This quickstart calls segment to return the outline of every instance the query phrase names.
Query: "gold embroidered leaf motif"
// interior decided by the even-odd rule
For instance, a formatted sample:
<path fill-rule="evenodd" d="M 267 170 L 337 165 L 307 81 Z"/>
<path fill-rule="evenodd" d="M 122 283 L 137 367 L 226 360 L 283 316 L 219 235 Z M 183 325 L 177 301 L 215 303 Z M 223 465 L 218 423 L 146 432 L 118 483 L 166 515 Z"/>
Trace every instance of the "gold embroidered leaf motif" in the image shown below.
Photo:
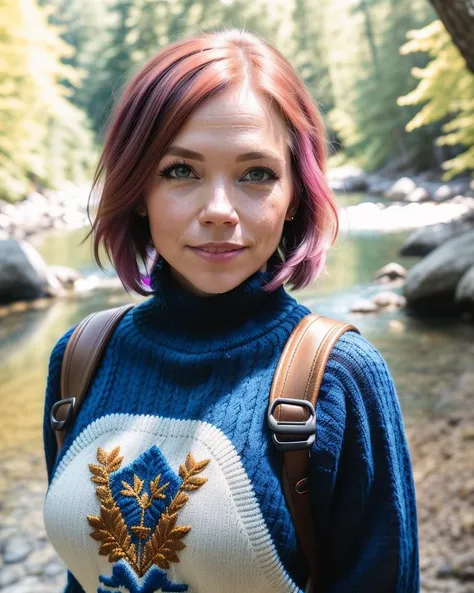
<path fill-rule="evenodd" d="M 184 485 L 183 486 L 183 490 L 187 491 L 191 491 L 195 490 L 199 488 L 206 482 L 207 482 L 207 478 L 191 477 L 186 480 Z"/>
<path fill-rule="evenodd" d="M 119 514 L 118 508 L 110 511 L 101 508 L 101 517 L 87 516 L 89 524 L 96 530 L 90 534 L 93 539 L 102 542 L 99 548 L 99 554 L 105 556 L 109 556 L 109 562 L 115 562 L 125 557 L 133 567 L 136 562 L 136 557 L 135 548 L 132 543 L 125 524 Z"/>
<path fill-rule="evenodd" d="M 168 512 L 173 513 L 174 513 L 180 510 L 188 502 L 189 498 L 184 492 L 178 492 L 177 494 L 168 508 Z"/>
<path fill-rule="evenodd" d="M 108 557 L 110 563 L 126 558 L 133 569 L 138 571 L 135 546 L 132 542 L 120 510 L 113 497 L 110 486 L 110 474 L 120 468 L 123 458 L 118 456 L 120 448 L 116 447 L 110 454 L 98 447 L 97 456 L 100 466 L 90 465 L 91 472 L 93 476 L 92 481 L 100 484 L 96 489 L 97 496 L 101 502 L 100 516 L 88 516 L 87 519 L 94 531 L 90 534 L 93 539 L 100 541 L 99 554 Z M 100 482 L 95 481 L 100 478 Z"/>
<path fill-rule="evenodd" d="M 100 543 L 99 554 L 107 556 L 110 563 L 125 559 L 139 577 L 143 577 L 152 566 L 156 565 L 163 569 L 168 569 L 171 562 L 180 562 L 177 552 L 183 550 L 186 546 L 181 540 L 191 530 L 191 526 L 177 526 L 178 512 L 188 502 L 189 498 L 185 491 L 197 490 L 206 482 L 208 478 L 195 477 L 207 467 L 209 459 L 197 463 L 190 452 L 184 464 L 180 466 L 179 473 L 182 483 L 173 499 L 162 515 L 151 536 L 152 529 L 144 525 L 145 514 L 152 504 L 153 500 L 166 499 L 164 492 L 169 483 L 160 486 L 161 474 L 150 482 L 150 493 L 142 493 L 144 481 L 134 473 L 133 486 L 122 480 L 122 496 L 135 498 L 142 511 L 140 525 L 130 526 L 130 532 L 138 538 L 138 550 L 132 542 L 128 529 L 110 488 L 110 474 L 120 468 L 123 458 L 119 456 L 120 446 L 109 453 L 99 447 L 97 451 L 97 459 L 100 465 L 89 464 L 92 476 L 91 480 L 97 484 L 96 493 L 101 503 L 100 516 L 87 516 L 88 521 L 94 531 L 90 534 L 92 538 Z"/>
<path fill-rule="evenodd" d="M 164 499 L 167 497 L 166 496 L 163 492 L 165 488 L 170 484 L 168 483 L 164 484 L 163 486 L 159 487 L 159 483 L 161 479 L 161 474 L 157 474 L 159 475 L 152 481 L 150 481 L 150 491 L 153 499 Z"/>
<path fill-rule="evenodd" d="M 154 564 L 163 569 L 168 569 L 171 562 L 180 562 L 176 552 L 185 548 L 187 546 L 180 540 L 191 530 L 191 526 L 176 526 L 178 516 L 177 511 L 185 505 L 189 498 L 184 492 L 198 489 L 206 482 L 208 478 L 197 478 L 196 474 L 200 473 L 209 465 L 210 460 L 196 462 L 192 454 L 188 453 L 185 464 L 180 466 L 179 475 L 183 481 L 175 496 L 166 510 L 162 515 L 152 537 L 147 541 L 142 561 L 145 565 L 145 572 Z"/>
<path fill-rule="evenodd" d="M 134 484 L 133 489 L 136 494 L 139 495 L 143 487 L 144 481 L 142 480 L 135 474 L 134 477 Z"/>
<path fill-rule="evenodd" d="M 119 446 L 114 449 L 108 454 L 105 450 L 99 447 L 97 451 L 97 461 L 106 469 L 108 473 L 112 473 L 118 469 L 122 463 L 123 457 L 118 457 L 120 450 Z"/>
<path fill-rule="evenodd" d="M 141 539 L 147 539 L 149 536 L 151 532 L 151 528 L 150 528 L 143 526 L 140 525 L 136 526 L 132 526 L 131 529 L 132 534 L 140 538 Z"/>
<path fill-rule="evenodd" d="M 89 464 L 89 469 L 93 475 L 91 479 L 94 483 L 101 484 L 107 484 L 107 475 L 103 468 L 100 466 Z"/>
<path fill-rule="evenodd" d="M 121 492 L 122 495 L 128 497 L 135 497 L 136 493 L 131 485 L 124 481 L 122 481 L 122 485 L 124 488 Z"/>
<path fill-rule="evenodd" d="M 192 454 L 193 453 L 188 453 L 185 464 L 180 466 L 179 471 L 179 476 L 184 480 L 190 476 L 195 475 L 202 472 L 206 468 L 210 461 L 211 460 L 205 460 L 200 462 L 196 462 Z"/>

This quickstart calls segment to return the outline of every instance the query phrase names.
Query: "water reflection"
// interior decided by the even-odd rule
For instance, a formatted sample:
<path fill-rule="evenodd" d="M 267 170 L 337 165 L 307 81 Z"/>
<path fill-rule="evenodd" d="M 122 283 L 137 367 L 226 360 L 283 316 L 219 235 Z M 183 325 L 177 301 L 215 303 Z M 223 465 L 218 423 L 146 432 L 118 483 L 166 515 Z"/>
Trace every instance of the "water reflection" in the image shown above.
<path fill-rule="evenodd" d="M 395 379 L 406 422 L 422 417 L 429 417 L 442 396 L 455 390 L 460 374 L 471 367 L 474 356 L 474 327 L 465 324 L 451 321 L 420 321 L 398 311 L 366 316 L 349 313 L 351 302 L 381 289 L 370 284 L 374 271 L 392 260 L 410 267 L 415 261 L 398 257 L 397 252 L 405 234 L 348 233 L 341 235 L 328 260 L 328 272 L 319 280 L 295 296 L 312 310 L 354 323 L 368 339 L 378 347 L 386 359 Z M 44 392 L 49 354 L 56 341 L 65 331 L 91 312 L 131 301 L 131 296 L 121 291 L 115 294 L 96 292 L 92 296 L 71 300 L 57 300 L 44 309 L 12 314 L 0 320 L 0 372 L 2 379 L 0 387 L 0 448 L 11 447 L 38 453 L 41 449 L 41 432 Z M 85 274 L 100 274 L 92 262 L 90 243 L 77 246 L 84 236 L 84 231 L 74 231 L 70 233 L 55 233 L 37 245 L 48 263 L 72 266 Z"/>

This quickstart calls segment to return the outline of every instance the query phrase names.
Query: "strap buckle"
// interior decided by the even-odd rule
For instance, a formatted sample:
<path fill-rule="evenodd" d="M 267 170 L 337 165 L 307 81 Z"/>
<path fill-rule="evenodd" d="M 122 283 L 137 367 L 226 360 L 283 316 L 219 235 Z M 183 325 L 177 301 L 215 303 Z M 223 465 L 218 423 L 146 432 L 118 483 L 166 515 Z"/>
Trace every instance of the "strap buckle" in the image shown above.
<path fill-rule="evenodd" d="M 316 423 L 316 415 L 314 407 L 310 401 L 298 399 L 282 398 L 276 398 L 269 407 L 267 414 L 267 420 L 269 428 L 272 433 L 272 439 L 275 446 L 282 451 L 291 451 L 307 449 L 311 447 L 315 441 Z M 305 421 L 279 421 L 274 418 L 273 413 L 276 407 L 281 404 L 293 405 L 306 408 L 310 412 L 310 417 Z M 278 439 L 278 435 L 307 437 L 304 440 L 283 441 Z"/>
<path fill-rule="evenodd" d="M 74 408 L 76 399 L 75 397 L 58 400 L 52 407 L 50 414 L 50 425 L 53 431 L 59 431 L 64 430 L 69 428 L 72 421 Z M 63 405 L 69 405 L 62 420 L 58 420 L 56 417 L 56 413 Z"/>

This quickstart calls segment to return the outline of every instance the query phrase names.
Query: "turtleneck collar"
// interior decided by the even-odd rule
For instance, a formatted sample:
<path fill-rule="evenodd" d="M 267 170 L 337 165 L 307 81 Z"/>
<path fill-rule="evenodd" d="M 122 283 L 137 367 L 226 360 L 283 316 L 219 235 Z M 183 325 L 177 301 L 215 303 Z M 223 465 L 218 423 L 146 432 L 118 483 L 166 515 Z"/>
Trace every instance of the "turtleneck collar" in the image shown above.
<path fill-rule="evenodd" d="M 152 270 L 150 281 L 153 296 L 134 309 L 134 319 L 138 329 L 149 337 L 156 336 L 163 344 L 179 349 L 208 351 L 231 347 L 254 339 L 275 327 L 288 311 L 294 308 L 296 302 L 281 286 L 271 294 L 262 288 L 275 276 L 279 263 L 278 255 L 274 254 L 267 264 L 267 271 L 263 272 L 257 271 L 235 288 L 225 293 L 209 296 L 198 296 L 186 290 L 171 274 L 171 267 L 162 257 Z"/>

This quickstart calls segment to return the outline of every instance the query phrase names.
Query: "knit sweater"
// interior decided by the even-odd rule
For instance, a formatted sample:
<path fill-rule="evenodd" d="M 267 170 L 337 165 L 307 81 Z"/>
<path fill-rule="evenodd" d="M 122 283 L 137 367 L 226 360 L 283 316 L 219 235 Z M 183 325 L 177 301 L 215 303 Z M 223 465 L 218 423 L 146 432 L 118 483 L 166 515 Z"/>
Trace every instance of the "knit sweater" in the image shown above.
<path fill-rule="evenodd" d="M 129 311 L 115 330 L 77 417 L 57 458 L 55 438 L 49 424 L 50 407 L 60 398 L 60 366 L 72 328 L 56 344 L 50 358 L 45 407 L 44 438 L 49 481 L 44 510 L 46 528 L 50 540 L 69 570 L 65 593 L 147 593 L 173 591 L 197 593 L 303 593 L 308 576 L 282 488 L 282 457 L 271 441 L 266 415 L 272 378 L 285 343 L 297 323 L 310 312 L 281 287 L 271 294 L 261 289 L 274 272 L 257 272 L 230 292 L 202 298 L 185 291 L 171 276 L 168 264 L 162 259 L 151 275 L 152 296 Z M 418 593 L 419 587 L 416 511 L 413 478 L 397 394 L 389 371 L 379 352 L 361 335 L 349 331 L 338 340 L 325 371 L 317 406 L 317 434 L 310 456 L 310 494 L 315 534 L 320 549 L 321 593 Z"/>

